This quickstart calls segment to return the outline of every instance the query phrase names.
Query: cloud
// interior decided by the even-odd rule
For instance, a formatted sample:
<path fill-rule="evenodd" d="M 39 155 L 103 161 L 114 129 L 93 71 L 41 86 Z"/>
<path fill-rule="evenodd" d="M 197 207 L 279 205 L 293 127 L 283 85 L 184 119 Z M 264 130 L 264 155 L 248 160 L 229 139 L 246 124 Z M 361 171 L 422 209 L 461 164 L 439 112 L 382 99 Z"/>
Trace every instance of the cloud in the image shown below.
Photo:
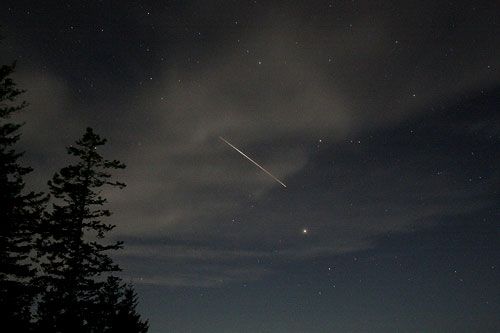
<path fill-rule="evenodd" d="M 144 222 L 142 231 L 128 223 L 126 229 L 153 234 L 158 228 L 163 230 L 162 213 L 169 222 L 171 212 L 181 210 L 194 221 L 207 214 L 208 207 L 214 207 L 208 215 L 218 216 L 242 203 L 241 188 L 257 196 L 273 191 L 275 184 L 218 141 L 218 135 L 224 136 L 280 178 L 292 177 L 306 167 L 310 155 L 304 143 L 321 138 L 331 144 L 368 130 L 385 129 L 426 110 L 429 105 L 443 101 L 456 93 L 484 83 L 484 76 L 456 79 L 454 66 L 448 66 L 438 75 L 450 78 L 445 81 L 428 80 L 425 73 L 434 73 L 436 65 L 432 57 L 423 57 L 416 64 L 405 39 L 395 44 L 391 23 L 382 16 L 379 21 L 365 21 L 364 17 L 354 18 L 351 27 L 341 26 L 324 28 L 291 23 L 282 18 L 252 29 L 243 39 L 244 45 L 233 40 L 217 51 L 218 56 L 207 59 L 207 63 L 193 69 L 168 67 L 158 79 L 161 83 L 150 91 L 143 91 L 135 107 L 138 115 L 137 122 L 146 115 L 153 125 L 138 136 L 141 146 L 134 146 L 124 154 L 131 162 L 126 175 L 137 206 L 152 200 L 159 206 L 152 209 L 157 215 L 153 222 Z M 430 52 L 432 41 L 429 31 L 421 31 L 416 34 L 424 40 L 420 53 Z M 460 63 L 465 60 L 457 55 L 451 62 Z M 472 66 L 467 72 L 483 67 L 483 63 Z"/>
<path fill-rule="evenodd" d="M 200 287 L 204 288 L 219 287 L 227 284 L 246 283 L 256 281 L 273 273 L 272 270 L 259 265 L 257 260 L 244 266 L 240 265 L 230 265 L 214 262 L 201 262 L 194 264 L 190 263 L 186 264 L 180 261 L 172 262 L 167 261 L 163 258 L 154 257 L 146 259 L 141 257 L 139 260 L 135 260 L 130 258 L 118 258 L 126 272 L 123 276 L 136 284 L 150 284 L 177 288 L 180 287 Z M 177 269 L 171 269 L 174 264 Z M 151 270 L 151 265 L 156 269 Z"/>
<path fill-rule="evenodd" d="M 375 246 L 377 237 L 388 232 L 404 232 L 434 224 L 446 217 L 472 212 L 489 203 L 482 188 L 462 191 L 463 181 L 453 173 L 439 177 L 428 177 L 434 162 L 413 152 L 377 160 L 380 152 L 373 144 L 361 155 L 365 142 L 347 149 L 344 144 L 355 138 L 388 130 L 425 114 L 432 106 L 445 104 L 451 97 L 498 83 L 498 72 L 489 65 L 498 62 L 498 43 L 493 43 L 496 37 L 487 32 L 479 42 L 471 21 L 455 22 L 460 26 L 444 38 L 435 34 L 448 24 L 439 5 L 424 14 L 425 22 L 415 20 L 414 13 L 424 10 L 416 6 L 399 10 L 399 18 L 367 1 L 357 15 L 337 4 L 340 21 L 332 22 L 326 17 L 312 24 L 312 8 L 268 14 L 254 21 L 242 18 L 249 25 L 240 33 L 219 33 L 202 41 L 202 53 L 191 55 L 184 49 L 169 51 L 170 44 L 158 52 L 176 53 L 165 67 L 154 73 L 152 83 L 138 87 L 122 81 L 96 82 L 102 89 L 89 105 L 74 99 L 75 83 L 55 74 L 57 69 L 19 73 L 20 84 L 28 90 L 33 112 L 25 113 L 27 123 L 23 137 L 26 149 L 40 155 L 34 165 L 43 177 L 55 171 L 49 160 L 64 162 L 62 145 L 69 145 L 87 125 L 96 125 L 110 141 L 104 151 L 109 157 L 123 160 L 129 167 L 116 175 L 129 185 L 124 191 L 106 191 L 116 223 L 115 238 L 146 239 L 151 245 L 128 244 L 122 260 L 151 260 L 155 265 L 134 270 L 133 276 L 149 283 L 182 286 L 215 286 L 221 281 L 242 281 L 251 276 L 260 277 L 262 272 L 257 266 L 242 271 L 234 261 L 273 258 L 303 260 L 313 257 L 365 250 Z M 220 134 L 289 185 L 285 190 L 218 139 Z M 158 268 L 181 259 L 189 262 L 170 271 Z M 316 165 L 314 159 L 321 153 L 329 155 L 330 165 Z M 471 130 L 483 129 L 492 132 L 496 129 L 478 122 Z M 173 35 L 169 28 L 158 25 L 159 34 Z M 319 139 L 331 150 L 315 149 Z M 206 7 L 208 17 L 220 14 Z M 142 68 L 136 64 L 124 63 L 123 67 Z M 300 232 L 305 226 L 311 231 L 306 236 Z M 180 244 L 175 246 L 161 244 L 174 241 Z"/>

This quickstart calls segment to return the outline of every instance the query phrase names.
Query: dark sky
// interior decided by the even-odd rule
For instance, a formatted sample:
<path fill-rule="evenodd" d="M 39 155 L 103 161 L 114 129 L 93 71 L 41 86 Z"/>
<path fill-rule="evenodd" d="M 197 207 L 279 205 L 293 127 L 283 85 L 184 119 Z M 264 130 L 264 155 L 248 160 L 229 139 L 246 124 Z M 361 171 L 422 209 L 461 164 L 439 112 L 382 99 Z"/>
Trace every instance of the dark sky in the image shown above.
<path fill-rule="evenodd" d="M 129 185 L 125 190 L 106 192 L 117 228 L 110 237 L 125 240 L 125 249 L 114 256 L 123 269 L 125 279 L 134 283 L 140 298 L 139 310 L 150 322 L 152 332 L 498 332 L 500 325 L 500 2 L 492 1 L 278 1 L 15 1 L 4 2 L 0 8 L 2 65 L 18 59 L 16 79 L 30 105 L 18 119 L 27 121 L 19 148 L 26 150 L 25 163 L 35 168 L 27 183 L 42 190 L 50 176 L 69 161 L 63 150 L 91 126 L 109 141 L 102 154 L 125 162 L 129 168 L 115 175 Z M 287 184 L 283 187 L 219 139 L 221 135 Z"/>

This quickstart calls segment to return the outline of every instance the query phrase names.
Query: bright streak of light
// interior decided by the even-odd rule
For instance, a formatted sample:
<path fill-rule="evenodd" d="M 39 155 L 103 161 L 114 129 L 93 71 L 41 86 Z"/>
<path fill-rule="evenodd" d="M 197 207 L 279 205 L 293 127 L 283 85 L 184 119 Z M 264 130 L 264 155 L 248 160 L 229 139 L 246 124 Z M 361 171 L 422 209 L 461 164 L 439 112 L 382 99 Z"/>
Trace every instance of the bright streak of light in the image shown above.
<path fill-rule="evenodd" d="M 273 175 L 268 171 L 261 166 L 244 153 L 229 142 L 220 136 L 219 137 L 220 139 L 238 152 L 250 161 L 267 174 L 284 187 L 286 188 L 287 186 L 281 181 Z"/>

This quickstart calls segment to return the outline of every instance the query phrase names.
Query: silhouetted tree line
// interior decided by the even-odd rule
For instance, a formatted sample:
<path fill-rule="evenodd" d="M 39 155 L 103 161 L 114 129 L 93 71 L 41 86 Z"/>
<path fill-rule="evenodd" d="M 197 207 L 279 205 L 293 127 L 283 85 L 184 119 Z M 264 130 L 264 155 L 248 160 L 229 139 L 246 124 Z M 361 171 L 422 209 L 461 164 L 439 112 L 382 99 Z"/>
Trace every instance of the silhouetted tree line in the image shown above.
<path fill-rule="evenodd" d="M 26 191 L 23 177 L 33 169 L 20 165 L 19 160 L 22 154 L 16 151 L 14 146 L 20 137 L 21 124 L 11 122 L 11 117 L 27 106 L 27 102 L 17 102 L 17 97 L 24 92 L 18 89 L 10 77 L 16 64 L 0 67 L 0 318 L 1 332 L 148 332 L 148 323 L 136 312 L 137 296 L 131 285 L 126 284 L 114 274 L 121 270 L 106 253 L 122 248 L 122 242 L 107 244 L 103 241 L 108 231 L 116 227 L 103 221 L 112 213 L 103 207 L 107 200 L 99 195 L 104 186 L 123 188 L 125 184 L 112 180 L 110 170 L 123 169 L 125 165 L 116 160 L 106 160 L 98 152 L 97 148 L 107 142 L 88 128 L 82 138 L 67 148 L 67 153 L 75 158 L 76 162 L 63 168 L 48 182 L 49 194 Z"/>

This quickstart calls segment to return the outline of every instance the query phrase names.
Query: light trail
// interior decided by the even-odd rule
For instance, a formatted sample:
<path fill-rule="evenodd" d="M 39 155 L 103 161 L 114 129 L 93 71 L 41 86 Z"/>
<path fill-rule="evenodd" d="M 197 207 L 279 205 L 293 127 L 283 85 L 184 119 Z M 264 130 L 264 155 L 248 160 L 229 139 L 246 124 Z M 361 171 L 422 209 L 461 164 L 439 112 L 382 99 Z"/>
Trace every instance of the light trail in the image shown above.
<path fill-rule="evenodd" d="M 286 188 L 287 186 L 281 181 L 273 175 L 268 171 L 261 166 L 244 153 L 229 142 L 220 136 L 219 137 L 220 139 L 238 152 L 250 161 L 267 174 L 284 187 Z"/>

